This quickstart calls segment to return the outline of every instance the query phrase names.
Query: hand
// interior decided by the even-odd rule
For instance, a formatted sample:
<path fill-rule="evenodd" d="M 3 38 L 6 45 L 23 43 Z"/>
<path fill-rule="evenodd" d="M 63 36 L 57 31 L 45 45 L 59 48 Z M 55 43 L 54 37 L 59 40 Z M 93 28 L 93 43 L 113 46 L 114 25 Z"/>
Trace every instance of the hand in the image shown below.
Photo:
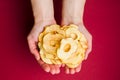
<path fill-rule="evenodd" d="M 84 35 L 86 38 L 88 42 L 88 48 L 85 55 L 85 61 L 87 59 L 89 54 L 92 50 L 92 36 L 89 32 L 84 25 L 85 24 L 78 24 L 79 28 L 79 31 L 84 34 Z"/>
<path fill-rule="evenodd" d="M 40 22 L 35 24 L 32 29 L 27 38 L 28 42 L 29 48 L 32 54 L 33 54 L 40 65 L 46 72 L 50 72 L 52 74 L 56 74 L 60 73 L 60 65 L 54 65 L 50 64 L 52 65 L 44 63 L 40 58 L 40 57 L 39 53 L 37 49 L 38 37 L 40 33 L 41 31 L 42 33 L 42 31 L 44 27 L 44 26 L 54 24 L 56 24 L 55 20 L 50 20 L 48 21 L 40 21 Z"/>
<path fill-rule="evenodd" d="M 85 61 L 88 57 L 88 56 L 92 49 L 92 36 L 88 31 L 83 24 L 84 23 L 80 24 L 76 24 L 79 26 L 79 30 L 83 35 L 84 33 L 84 35 L 86 38 L 88 42 L 88 48 L 85 54 Z M 82 64 L 81 63 L 78 67 L 74 68 L 68 68 L 66 65 L 66 73 L 69 74 L 73 74 L 77 72 L 80 72 Z"/>
<path fill-rule="evenodd" d="M 73 23 L 74 24 L 78 25 L 79 27 L 79 31 L 83 33 L 87 39 L 88 41 L 88 50 L 87 48 L 85 59 L 87 59 L 89 53 L 91 52 L 92 48 L 92 36 L 85 27 L 83 23 L 83 17 L 84 7 L 86 0 L 63 0 L 63 4 L 62 15 L 62 25 L 68 25 Z M 82 64 L 81 63 L 78 67 L 71 69 L 67 67 L 66 68 L 66 73 L 69 74 L 73 74 L 80 71 L 81 67 Z"/>

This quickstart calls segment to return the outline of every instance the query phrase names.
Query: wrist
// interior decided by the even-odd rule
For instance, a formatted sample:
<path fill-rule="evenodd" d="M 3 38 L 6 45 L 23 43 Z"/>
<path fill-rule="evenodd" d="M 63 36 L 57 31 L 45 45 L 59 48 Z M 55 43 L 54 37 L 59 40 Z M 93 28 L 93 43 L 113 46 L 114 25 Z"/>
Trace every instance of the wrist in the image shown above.
<path fill-rule="evenodd" d="M 62 20 L 61 24 L 64 25 L 74 24 L 78 25 L 79 24 L 83 24 L 83 18 L 77 17 L 71 17 L 67 16 L 69 17 L 63 17 Z"/>
<path fill-rule="evenodd" d="M 68 23 L 81 24 L 83 24 L 83 17 L 84 9 L 85 1 L 87 0 L 64 0 L 63 3 L 62 16 L 62 23 L 65 23 L 63 22 Z"/>
<path fill-rule="evenodd" d="M 45 10 L 47 11 L 42 11 L 38 12 L 40 11 L 36 12 L 38 11 L 34 12 L 34 18 L 35 22 L 46 21 L 54 20 L 54 12 L 53 11 L 49 11 Z"/>
<path fill-rule="evenodd" d="M 34 28 L 36 25 L 36 27 L 40 25 L 44 26 L 49 25 L 56 24 L 56 22 L 54 18 L 52 19 L 48 19 L 50 18 L 46 19 L 48 18 L 44 19 L 40 19 L 34 22 Z"/>
<path fill-rule="evenodd" d="M 31 0 L 32 7 L 35 24 L 36 23 L 43 21 L 48 21 L 49 19 L 49 21 L 54 19 L 54 13 L 53 4 L 53 0 Z"/>
<path fill-rule="evenodd" d="M 63 9 L 62 14 L 62 20 L 63 22 L 72 23 L 83 23 L 83 10 L 82 9 L 80 10 L 75 10 L 77 11 L 72 10 L 68 10 L 68 11 Z"/>
<path fill-rule="evenodd" d="M 53 23 L 56 22 L 54 17 L 34 17 L 34 24 L 37 24 L 45 22 L 49 22 Z"/>

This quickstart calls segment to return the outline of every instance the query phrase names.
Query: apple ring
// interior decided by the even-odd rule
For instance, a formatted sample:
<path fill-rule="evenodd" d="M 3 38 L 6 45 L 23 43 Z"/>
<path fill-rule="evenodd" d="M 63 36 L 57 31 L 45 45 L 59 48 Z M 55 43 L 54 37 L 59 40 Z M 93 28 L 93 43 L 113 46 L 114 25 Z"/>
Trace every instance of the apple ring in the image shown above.
<path fill-rule="evenodd" d="M 43 47 L 47 53 L 54 54 L 56 54 L 57 49 L 60 45 L 60 40 L 64 37 L 60 34 L 57 34 L 50 33 L 46 34 L 43 38 Z"/>
<path fill-rule="evenodd" d="M 62 60 L 67 60 L 65 59 L 69 58 L 70 54 L 71 55 L 76 51 L 77 47 L 77 42 L 75 41 L 71 38 L 65 38 L 67 39 L 63 39 L 62 38 L 60 47 L 57 51 L 57 56 Z"/>
<path fill-rule="evenodd" d="M 75 40 L 80 40 L 80 39 L 82 35 L 77 28 L 71 27 L 69 27 L 66 31 L 66 37 L 71 38 L 73 38 Z"/>
<path fill-rule="evenodd" d="M 63 34 L 61 35 L 65 36 L 65 31 L 63 29 L 62 31 L 59 25 L 52 25 L 47 27 L 46 27 L 44 32 L 45 34 L 50 33 L 57 34 L 55 33 L 59 34 Z"/>

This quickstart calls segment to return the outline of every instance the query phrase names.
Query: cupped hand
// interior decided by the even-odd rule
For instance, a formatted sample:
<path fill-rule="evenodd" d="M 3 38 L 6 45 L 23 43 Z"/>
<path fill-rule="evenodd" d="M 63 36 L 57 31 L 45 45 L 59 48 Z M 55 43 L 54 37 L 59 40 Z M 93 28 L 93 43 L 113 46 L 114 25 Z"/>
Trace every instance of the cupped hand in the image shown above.
<path fill-rule="evenodd" d="M 88 48 L 85 54 L 85 61 L 88 57 L 88 56 L 92 49 L 92 36 L 86 28 L 83 23 L 81 24 L 75 24 L 79 26 L 79 30 L 83 35 L 84 33 L 84 35 L 86 38 L 88 42 Z M 69 68 L 66 66 L 65 72 L 68 74 L 73 74 L 77 72 L 80 72 L 82 64 L 81 63 L 78 67 L 74 68 Z"/>
<path fill-rule="evenodd" d="M 49 72 L 52 74 L 56 74 L 60 73 L 60 65 L 56 65 L 48 64 L 44 63 L 41 59 L 37 48 L 38 38 L 39 35 L 42 31 L 44 27 L 44 26 L 54 24 L 56 24 L 55 20 L 49 20 L 47 21 L 40 21 L 39 23 L 35 23 L 35 24 L 32 29 L 27 38 L 30 51 L 35 57 L 38 62 L 40 65 L 44 70 L 44 71 Z"/>

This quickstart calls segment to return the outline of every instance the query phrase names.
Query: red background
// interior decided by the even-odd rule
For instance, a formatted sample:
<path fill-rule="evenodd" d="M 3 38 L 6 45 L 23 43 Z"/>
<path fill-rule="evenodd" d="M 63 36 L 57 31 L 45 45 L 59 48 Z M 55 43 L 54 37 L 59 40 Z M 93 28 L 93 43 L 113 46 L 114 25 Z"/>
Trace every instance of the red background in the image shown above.
<path fill-rule="evenodd" d="M 120 1 L 118 0 L 87 0 L 85 7 L 84 19 L 85 25 L 89 31 L 90 31 L 93 36 L 93 49 L 87 60 L 83 62 L 83 64 L 81 72 L 74 75 L 68 75 L 64 73 L 64 68 L 60 69 L 62 70 L 60 74 L 54 76 L 48 73 L 44 72 L 36 61 L 34 57 L 30 53 L 28 47 L 26 38 L 29 32 L 33 25 L 33 20 L 32 11 L 31 7 L 30 0 L 0 0 L 0 80 L 120 80 L 119 75 L 120 70 L 119 59 L 120 53 L 119 48 L 119 41 L 120 41 L 119 37 L 120 29 L 119 30 L 120 24 Z M 61 13 L 60 15 L 61 9 L 61 2 L 60 0 L 56 0 L 54 1 L 55 5 L 55 15 L 56 19 L 60 24 Z"/>

